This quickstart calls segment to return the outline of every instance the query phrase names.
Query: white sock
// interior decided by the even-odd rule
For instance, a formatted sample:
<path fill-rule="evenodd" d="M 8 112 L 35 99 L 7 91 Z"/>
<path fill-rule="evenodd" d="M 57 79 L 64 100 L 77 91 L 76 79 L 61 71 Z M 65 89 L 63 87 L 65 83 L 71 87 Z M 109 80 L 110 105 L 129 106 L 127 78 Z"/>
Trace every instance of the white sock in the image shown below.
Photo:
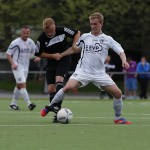
<path fill-rule="evenodd" d="M 53 105 L 54 103 L 58 103 L 63 100 L 66 94 L 63 92 L 63 88 L 59 90 L 54 97 L 51 102 L 50 105 Z"/>
<path fill-rule="evenodd" d="M 20 90 L 16 87 L 15 86 L 13 93 L 13 97 L 10 105 L 16 105 L 17 107 L 17 100 L 19 99 L 20 95 Z"/>
<path fill-rule="evenodd" d="M 113 104 L 114 109 L 115 113 L 115 120 L 121 119 L 120 118 L 120 117 L 122 113 L 122 109 L 123 103 L 122 102 L 122 98 L 120 99 L 114 99 Z"/>
<path fill-rule="evenodd" d="M 26 88 L 22 88 L 20 91 L 22 95 L 22 96 L 29 107 L 30 103 L 31 105 L 31 102 L 29 98 L 28 92 L 27 92 Z"/>

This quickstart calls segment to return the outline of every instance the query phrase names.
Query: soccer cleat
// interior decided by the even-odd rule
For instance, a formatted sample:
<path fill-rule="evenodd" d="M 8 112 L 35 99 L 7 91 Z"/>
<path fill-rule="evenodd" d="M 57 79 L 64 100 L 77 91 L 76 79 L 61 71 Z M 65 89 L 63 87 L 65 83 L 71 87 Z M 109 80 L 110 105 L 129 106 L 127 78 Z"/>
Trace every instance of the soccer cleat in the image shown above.
<path fill-rule="evenodd" d="M 29 110 L 33 110 L 36 106 L 35 104 L 31 103 L 28 107 Z"/>
<path fill-rule="evenodd" d="M 59 121 L 57 119 L 57 115 L 55 115 L 52 120 L 53 123 L 59 123 Z"/>
<path fill-rule="evenodd" d="M 41 110 L 40 113 L 42 117 L 44 117 L 48 114 L 49 110 L 45 108 Z"/>
<path fill-rule="evenodd" d="M 132 122 L 128 121 L 124 118 L 121 118 L 117 120 L 114 120 L 114 123 L 117 124 L 132 124 Z"/>
<path fill-rule="evenodd" d="M 10 105 L 9 108 L 15 110 L 20 110 L 18 106 L 16 105 Z"/>
<path fill-rule="evenodd" d="M 60 109 L 60 108 L 54 105 L 50 105 L 52 106 L 45 106 L 45 108 L 49 111 L 54 112 L 56 115 L 57 113 Z"/>

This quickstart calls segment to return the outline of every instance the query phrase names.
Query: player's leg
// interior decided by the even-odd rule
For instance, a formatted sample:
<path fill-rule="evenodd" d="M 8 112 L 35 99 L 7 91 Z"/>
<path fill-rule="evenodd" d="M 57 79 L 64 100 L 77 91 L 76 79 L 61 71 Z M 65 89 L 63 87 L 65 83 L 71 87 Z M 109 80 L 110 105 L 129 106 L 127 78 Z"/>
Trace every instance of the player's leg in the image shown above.
<path fill-rule="evenodd" d="M 114 122 L 120 124 L 128 124 L 132 123 L 127 121 L 123 118 L 121 118 L 122 110 L 122 104 L 123 106 L 122 99 L 122 93 L 121 91 L 115 83 L 110 76 L 105 73 L 101 74 L 101 76 L 94 76 L 93 79 L 93 84 L 96 85 L 96 86 L 101 88 L 108 93 L 113 96 L 113 106 L 115 113 L 115 115 Z"/>
<path fill-rule="evenodd" d="M 20 69 L 19 74 L 15 75 L 19 77 L 15 78 L 17 79 L 17 88 L 20 89 L 20 92 L 24 100 L 27 104 L 29 110 L 33 110 L 36 106 L 35 104 L 31 102 L 29 96 L 28 92 L 26 88 L 26 81 L 28 73 L 28 72 L 21 70 Z"/>
<path fill-rule="evenodd" d="M 121 118 L 122 110 L 123 103 L 122 102 L 122 93 L 121 91 L 115 83 L 114 85 L 110 85 L 102 87 L 105 91 L 112 95 L 114 99 L 113 100 L 113 107 L 115 112 L 115 116 L 114 121 L 116 124 L 130 124 L 132 123 L 128 121 L 123 118 Z"/>
<path fill-rule="evenodd" d="M 21 71 L 17 69 L 18 70 L 13 70 L 12 69 L 13 73 L 16 83 L 16 85 L 13 92 L 13 97 L 11 102 L 9 106 L 11 109 L 15 110 L 19 110 L 19 108 L 17 104 L 17 100 L 18 100 L 21 94 L 20 91 L 20 89 L 17 85 L 17 83 L 21 80 L 20 76 L 21 78 L 21 72 L 20 74 Z"/>
<path fill-rule="evenodd" d="M 13 97 L 9 107 L 14 110 L 20 110 L 17 104 L 17 100 L 19 99 L 20 95 L 20 91 L 17 87 L 16 85 L 13 92 Z"/>
<path fill-rule="evenodd" d="M 76 73 L 74 73 L 69 79 L 65 86 L 57 92 L 50 105 L 49 106 L 45 106 L 45 108 L 49 111 L 51 111 L 57 113 L 59 109 L 57 108 L 59 107 L 55 107 L 55 103 L 56 104 L 62 101 L 64 98 L 66 94 L 67 93 L 74 89 L 75 88 L 77 88 L 82 85 L 83 86 L 87 85 L 88 83 L 87 79 L 88 80 L 87 76 L 83 76 Z M 41 115 L 44 117 L 48 112 L 47 113 L 43 113 L 43 110 L 41 110 Z"/>
<path fill-rule="evenodd" d="M 48 87 L 49 100 L 51 103 L 51 101 L 55 95 L 56 93 L 55 79 L 56 71 L 54 70 L 50 70 L 52 71 L 46 71 L 46 79 Z"/>

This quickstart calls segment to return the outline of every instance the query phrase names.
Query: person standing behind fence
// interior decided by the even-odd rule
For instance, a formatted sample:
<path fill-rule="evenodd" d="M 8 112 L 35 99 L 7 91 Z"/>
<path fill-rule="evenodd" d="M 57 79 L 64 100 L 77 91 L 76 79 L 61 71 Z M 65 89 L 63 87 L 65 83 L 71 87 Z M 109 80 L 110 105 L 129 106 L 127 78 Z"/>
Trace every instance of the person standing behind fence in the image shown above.
<path fill-rule="evenodd" d="M 138 63 L 137 67 L 138 79 L 140 87 L 140 96 L 141 100 L 142 98 L 146 99 L 148 98 L 147 95 L 148 87 L 149 79 L 150 75 L 148 74 L 150 70 L 150 66 L 149 61 L 148 63 L 146 57 L 143 56 L 141 59 L 142 60 Z M 143 73 L 148 73 L 146 74 Z"/>
<path fill-rule="evenodd" d="M 130 68 L 126 69 L 124 69 L 125 74 L 126 72 L 125 79 L 126 94 L 125 97 L 127 94 L 127 98 L 130 99 L 136 99 L 137 83 L 137 75 L 136 73 L 137 65 L 136 61 L 134 61 L 129 57 L 128 56 L 127 60 L 130 66 Z"/>
<path fill-rule="evenodd" d="M 36 46 L 35 45 L 33 40 L 29 38 L 30 32 L 30 30 L 28 26 L 25 26 L 21 28 L 20 37 L 12 41 L 7 50 L 6 53 L 7 58 L 11 65 L 12 71 L 14 75 L 16 81 L 16 85 L 13 92 L 13 97 L 9 107 L 14 110 L 20 110 L 20 109 L 17 104 L 17 101 L 19 98 L 21 94 L 27 104 L 29 110 L 33 110 L 36 106 L 35 104 L 30 101 L 27 89 L 26 88 L 26 81 L 28 73 L 29 67 L 30 57 L 33 57 L 34 55 Z M 37 60 L 41 60 L 39 59 L 37 58 Z"/>

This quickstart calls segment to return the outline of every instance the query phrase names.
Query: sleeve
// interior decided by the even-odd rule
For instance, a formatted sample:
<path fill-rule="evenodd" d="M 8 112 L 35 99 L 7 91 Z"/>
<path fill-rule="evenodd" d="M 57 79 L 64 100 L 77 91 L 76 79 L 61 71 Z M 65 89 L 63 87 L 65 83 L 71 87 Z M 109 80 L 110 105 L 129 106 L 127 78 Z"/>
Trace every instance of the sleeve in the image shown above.
<path fill-rule="evenodd" d="M 39 37 L 36 42 L 35 47 L 36 45 L 35 50 L 35 56 L 40 56 L 44 50 L 44 47 L 42 43 L 42 39 Z"/>
<path fill-rule="evenodd" d="M 125 52 L 124 51 L 121 45 L 111 37 L 109 36 L 110 39 L 108 40 L 110 40 L 109 45 L 109 47 L 113 50 L 114 50 L 119 56 L 121 52 Z"/>
<path fill-rule="evenodd" d="M 85 35 L 84 34 L 82 35 L 81 36 L 78 41 L 77 44 L 77 46 L 81 48 L 82 49 L 83 49 L 85 45 L 84 38 Z"/>
<path fill-rule="evenodd" d="M 75 38 L 74 37 L 78 32 L 78 30 L 73 29 L 65 27 L 63 27 L 63 29 L 66 35 L 71 38 Z"/>
<path fill-rule="evenodd" d="M 9 46 L 6 52 L 6 54 L 13 55 L 14 51 L 19 47 L 16 43 L 17 42 L 12 41 Z"/>

